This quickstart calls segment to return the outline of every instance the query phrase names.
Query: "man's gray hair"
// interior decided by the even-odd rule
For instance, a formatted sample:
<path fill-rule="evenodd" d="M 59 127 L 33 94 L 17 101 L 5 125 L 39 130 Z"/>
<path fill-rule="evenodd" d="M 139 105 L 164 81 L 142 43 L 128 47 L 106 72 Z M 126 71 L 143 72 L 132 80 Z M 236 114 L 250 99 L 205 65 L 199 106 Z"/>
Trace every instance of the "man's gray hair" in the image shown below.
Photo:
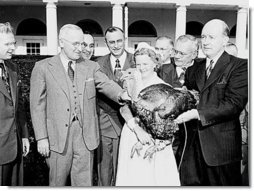
<path fill-rule="evenodd" d="M 0 23 L 0 33 L 5 34 L 11 34 L 9 33 L 14 34 L 13 29 L 9 22 L 5 22 L 7 23 Z"/>
<path fill-rule="evenodd" d="M 168 40 L 169 44 L 172 46 L 174 46 L 174 42 L 171 37 L 165 36 L 160 36 L 156 38 L 156 41 L 161 40 Z"/>
<path fill-rule="evenodd" d="M 185 34 L 187 35 L 182 35 L 177 38 L 176 42 L 180 41 L 181 42 L 191 41 L 192 43 L 192 47 L 194 51 L 198 51 L 199 47 L 199 43 L 197 38 L 191 35 Z"/>
<path fill-rule="evenodd" d="M 67 24 L 63 26 L 62 26 L 59 33 L 59 39 L 66 38 L 66 37 L 70 30 L 77 30 L 83 32 L 81 28 L 79 26 L 72 24 Z"/>

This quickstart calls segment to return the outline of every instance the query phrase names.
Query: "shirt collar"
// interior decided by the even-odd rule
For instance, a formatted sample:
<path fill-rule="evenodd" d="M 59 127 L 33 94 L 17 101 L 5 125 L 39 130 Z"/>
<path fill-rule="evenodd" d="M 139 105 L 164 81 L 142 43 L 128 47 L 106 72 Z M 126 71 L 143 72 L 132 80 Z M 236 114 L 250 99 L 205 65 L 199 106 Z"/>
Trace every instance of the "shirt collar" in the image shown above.
<path fill-rule="evenodd" d="M 223 50 L 219 52 L 215 57 L 211 59 L 207 57 L 206 60 L 206 67 L 207 69 L 210 64 L 210 61 L 213 60 L 213 64 L 212 68 L 214 68 L 216 63 L 217 63 L 218 59 L 220 58 L 224 51 L 225 50 Z"/>
<path fill-rule="evenodd" d="M 73 70 L 75 70 L 75 65 L 76 61 L 71 60 L 67 58 L 65 58 L 67 57 L 62 54 L 60 54 L 60 59 L 63 65 L 66 72 L 68 71 L 68 65 L 69 61 L 72 61 L 73 64 L 72 65 Z"/>
<path fill-rule="evenodd" d="M 118 59 L 119 61 L 119 63 L 121 67 L 121 70 L 123 68 L 127 55 L 126 51 L 123 52 L 123 53 L 119 58 L 116 58 L 116 57 L 111 54 L 110 56 L 110 60 L 113 71 L 115 69 L 116 61 Z"/>

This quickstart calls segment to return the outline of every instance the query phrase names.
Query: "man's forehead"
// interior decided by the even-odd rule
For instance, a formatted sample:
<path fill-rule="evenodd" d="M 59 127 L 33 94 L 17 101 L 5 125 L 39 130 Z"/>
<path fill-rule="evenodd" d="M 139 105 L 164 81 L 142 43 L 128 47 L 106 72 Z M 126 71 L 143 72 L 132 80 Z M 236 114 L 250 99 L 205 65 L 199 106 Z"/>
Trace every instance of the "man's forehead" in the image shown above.
<path fill-rule="evenodd" d="M 157 39 L 155 46 L 158 47 L 167 47 L 171 46 L 170 41 L 167 39 L 159 39 L 158 41 Z"/>
<path fill-rule="evenodd" d="M 93 37 L 89 34 L 84 34 L 84 41 L 88 43 L 94 43 L 94 41 Z"/>
<path fill-rule="evenodd" d="M 2 42 L 6 42 L 15 40 L 14 35 L 11 33 L 0 33 L 0 41 Z"/>
<path fill-rule="evenodd" d="M 105 37 L 106 37 L 107 40 L 113 40 L 124 39 L 124 37 L 122 33 L 123 32 L 117 31 L 113 31 L 115 32 L 108 32 Z"/>

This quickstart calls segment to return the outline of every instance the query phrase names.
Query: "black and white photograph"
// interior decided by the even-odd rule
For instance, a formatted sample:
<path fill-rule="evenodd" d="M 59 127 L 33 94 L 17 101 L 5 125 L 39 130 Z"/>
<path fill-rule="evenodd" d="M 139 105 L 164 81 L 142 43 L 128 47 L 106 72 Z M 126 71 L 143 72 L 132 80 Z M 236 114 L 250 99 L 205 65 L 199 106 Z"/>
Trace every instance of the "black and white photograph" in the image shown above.
<path fill-rule="evenodd" d="M 225 188 L 233 186 L 251 189 L 251 132 L 249 131 L 251 103 L 251 24 L 252 7 L 249 0 L 87 0 L 0 0 L 0 188 L 25 187 L 54 187 L 127 188 Z"/>

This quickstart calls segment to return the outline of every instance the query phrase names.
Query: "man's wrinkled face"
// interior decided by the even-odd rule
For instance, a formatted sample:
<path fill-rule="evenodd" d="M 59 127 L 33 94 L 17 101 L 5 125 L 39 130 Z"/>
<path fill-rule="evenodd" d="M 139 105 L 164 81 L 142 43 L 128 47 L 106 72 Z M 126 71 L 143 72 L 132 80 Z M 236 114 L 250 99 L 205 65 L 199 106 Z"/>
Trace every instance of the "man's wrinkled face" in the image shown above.
<path fill-rule="evenodd" d="M 190 41 L 180 42 L 182 41 L 177 41 L 175 45 L 174 52 L 174 59 L 176 66 L 182 67 L 186 67 L 191 64 L 194 58 L 195 59 L 197 55 L 197 51 L 192 44 L 192 42 Z"/>
<path fill-rule="evenodd" d="M 60 47 L 62 48 L 62 52 L 65 54 L 68 59 L 72 60 L 76 60 L 80 58 L 81 56 L 82 51 L 84 44 L 83 37 L 83 33 L 81 30 L 77 30 L 71 29 L 65 34 L 65 36 L 61 37 L 60 42 Z"/>
<path fill-rule="evenodd" d="M 168 39 L 160 39 L 162 40 L 157 40 L 155 45 L 155 49 L 157 52 L 157 53 L 161 55 L 161 59 L 163 63 L 164 63 L 169 60 L 170 60 L 170 59 L 172 52 L 173 47 L 170 43 Z"/>
<path fill-rule="evenodd" d="M 88 59 L 89 60 L 92 56 L 94 53 L 95 44 L 94 43 L 94 38 L 89 34 L 84 34 L 84 45 L 82 51 L 82 55 L 84 59 Z"/>
<path fill-rule="evenodd" d="M 124 39 L 124 35 L 121 31 L 117 30 L 118 31 L 111 32 L 107 32 L 107 33 L 105 37 L 106 39 L 106 43 L 111 53 L 112 54 L 117 58 L 118 58 L 123 54 L 124 50 L 124 41 L 125 43 Z"/>
<path fill-rule="evenodd" d="M 0 33 L 0 60 L 2 60 L 11 59 L 16 47 L 15 48 L 16 42 L 14 36 L 12 33 L 7 33 L 9 34 L 4 33 Z"/>
<path fill-rule="evenodd" d="M 217 22 L 210 22 L 206 24 L 202 30 L 201 36 L 201 40 L 202 50 L 205 55 L 209 58 L 214 58 L 218 53 L 224 49 L 224 47 L 228 41 L 228 37 L 223 34 L 223 27 L 221 23 Z"/>

